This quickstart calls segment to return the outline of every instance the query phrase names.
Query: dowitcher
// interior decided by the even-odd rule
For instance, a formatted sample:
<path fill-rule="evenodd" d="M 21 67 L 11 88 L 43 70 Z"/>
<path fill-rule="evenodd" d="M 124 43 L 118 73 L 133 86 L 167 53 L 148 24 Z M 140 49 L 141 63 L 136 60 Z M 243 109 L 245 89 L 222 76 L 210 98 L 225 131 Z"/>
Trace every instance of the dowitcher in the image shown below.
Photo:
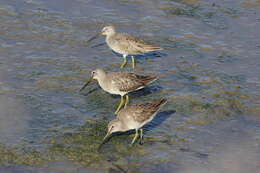
<path fill-rule="evenodd" d="M 132 67 L 134 70 L 135 66 L 135 60 L 134 56 L 140 54 L 142 54 L 155 51 L 162 50 L 162 48 L 160 47 L 144 41 L 135 36 L 124 33 L 122 33 L 116 32 L 115 28 L 112 26 L 105 26 L 99 34 L 107 36 L 106 37 L 106 42 L 109 47 L 114 51 L 123 55 L 123 62 L 121 66 L 122 69 L 125 66 L 127 62 L 126 57 L 131 54 L 132 62 Z M 87 41 L 90 41 L 94 39 L 97 38 L 97 35 L 96 35 Z"/>
<path fill-rule="evenodd" d="M 96 79 L 102 89 L 111 94 L 119 95 L 121 96 L 120 103 L 116 110 L 115 114 L 117 114 L 124 102 L 124 96 L 126 95 L 125 107 L 126 107 L 129 101 L 128 93 L 134 91 L 144 88 L 147 85 L 151 83 L 157 79 L 157 76 L 148 76 L 138 75 L 133 73 L 123 72 L 110 72 L 106 73 L 104 70 L 100 69 L 95 69 L 97 70 L 92 71 L 90 80 L 79 90 L 81 91 L 90 83 L 91 79 Z"/>
<path fill-rule="evenodd" d="M 139 136 L 138 131 L 140 128 L 140 143 L 142 142 L 143 136 L 143 131 L 142 127 L 153 119 L 159 110 L 167 101 L 166 99 L 162 98 L 162 99 L 151 102 L 146 102 L 135 104 L 130 105 L 125 108 L 120 110 L 115 120 L 110 121 L 108 125 L 108 131 L 106 135 L 103 140 L 102 144 L 101 145 L 105 143 L 107 139 L 109 139 L 113 133 L 118 132 L 126 132 L 126 131 L 135 129 L 135 135 L 131 143 L 132 146 Z"/>

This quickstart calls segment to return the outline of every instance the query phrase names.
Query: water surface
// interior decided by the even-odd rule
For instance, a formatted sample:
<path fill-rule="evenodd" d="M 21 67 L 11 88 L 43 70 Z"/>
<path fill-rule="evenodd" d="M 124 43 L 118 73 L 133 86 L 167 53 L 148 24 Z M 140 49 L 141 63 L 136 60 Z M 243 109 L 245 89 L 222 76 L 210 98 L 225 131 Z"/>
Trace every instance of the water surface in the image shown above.
<path fill-rule="evenodd" d="M 68 0 L 0 0 L 0 157 L 0 172 L 40 173 L 83 172 L 141 172 L 214 173 L 221 172 L 230 173 L 245 172 L 256 173 L 260 171 L 260 152 L 259 148 L 260 136 L 260 111 L 259 107 L 260 63 L 259 0 L 165 0 L 161 1 L 151 0 L 113 0 L 109 1 L 81 0 L 72 1 Z M 165 96 L 169 101 L 150 125 L 146 126 L 144 144 L 130 148 L 129 144 L 133 136 L 123 135 L 114 138 L 106 145 L 100 154 L 95 150 L 105 134 L 107 121 L 114 118 L 113 112 L 120 98 L 110 95 L 99 89 L 95 83 L 91 84 L 85 93 L 78 93 L 79 89 L 87 79 L 91 70 L 98 67 L 111 71 L 118 71 L 123 58 L 113 53 L 106 45 L 94 46 L 104 43 L 104 38 L 99 38 L 90 45 L 85 41 L 108 24 L 113 24 L 119 31 L 130 33 L 163 47 L 164 51 L 156 54 L 161 56 L 148 55 L 139 58 L 136 72 L 143 74 L 153 73 L 159 75 L 160 79 L 146 89 L 130 94 L 130 102 L 147 101 Z M 131 71 L 130 63 L 125 70 Z"/>

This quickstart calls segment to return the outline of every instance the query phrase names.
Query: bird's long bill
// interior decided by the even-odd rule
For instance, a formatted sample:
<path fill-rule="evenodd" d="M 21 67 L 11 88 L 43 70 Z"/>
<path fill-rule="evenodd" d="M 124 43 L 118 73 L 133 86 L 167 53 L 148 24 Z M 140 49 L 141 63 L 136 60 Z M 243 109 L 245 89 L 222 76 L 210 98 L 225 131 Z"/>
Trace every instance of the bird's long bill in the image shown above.
<path fill-rule="evenodd" d="M 103 145 L 106 141 L 107 143 L 107 140 L 111 137 L 111 133 L 109 131 L 103 139 L 102 143 Z"/>
<path fill-rule="evenodd" d="M 80 90 L 80 92 L 86 88 L 88 84 L 92 81 L 93 77 L 92 75 L 90 78 Z"/>
<path fill-rule="evenodd" d="M 99 145 L 98 150 L 100 150 L 103 145 L 110 139 L 111 136 L 112 138 L 112 135 L 109 131 L 103 139 L 102 143 Z"/>
<path fill-rule="evenodd" d="M 99 32 L 96 34 L 88 40 L 87 39 L 87 43 L 89 43 L 93 40 L 94 40 L 100 36 L 101 34 L 101 32 Z"/>

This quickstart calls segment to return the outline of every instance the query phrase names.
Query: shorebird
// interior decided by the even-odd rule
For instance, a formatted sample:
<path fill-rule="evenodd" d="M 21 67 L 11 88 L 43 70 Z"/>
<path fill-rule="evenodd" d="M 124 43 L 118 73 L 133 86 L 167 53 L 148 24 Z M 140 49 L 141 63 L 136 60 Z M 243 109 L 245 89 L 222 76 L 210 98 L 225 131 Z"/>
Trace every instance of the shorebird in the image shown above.
<path fill-rule="evenodd" d="M 153 119 L 159 110 L 167 101 L 166 99 L 162 98 L 162 99 L 151 102 L 146 102 L 135 104 L 130 105 L 126 108 L 120 110 L 115 120 L 110 121 L 108 125 L 108 130 L 106 136 L 105 136 L 101 145 L 105 143 L 107 139 L 109 139 L 113 133 L 118 132 L 126 132 L 126 131 L 135 129 L 135 135 L 131 143 L 132 146 L 139 136 L 138 131 L 140 128 L 140 143 L 142 142 L 143 136 L 143 131 L 142 127 Z"/>
<path fill-rule="evenodd" d="M 123 72 L 110 72 L 106 73 L 103 69 L 97 69 L 91 72 L 91 77 L 89 80 L 80 90 L 81 91 L 89 84 L 92 79 L 96 79 L 102 89 L 111 94 L 119 95 L 121 96 L 120 103 L 116 110 L 115 114 L 117 114 L 124 102 L 124 97 L 126 94 L 126 99 L 124 107 L 126 107 L 129 101 L 128 93 L 134 91 L 144 88 L 147 85 L 151 83 L 157 79 L 157 76 L 148 76 L 138 75 L 133 73 Z"/>
<path fill-rule="evenodd" d="M 105 26 L 100 33 L 99 33 L 87 41 L 89 42 L 94 39 L 100 34 L 106 36 L 106 42 L 109 47 L 114 51 L 118 53 L 123 55 L 123 62 L 121 66 L 122 69 L 125 66 L 127 62 L 126 57 L 131 54 L 132 62 L 132 67 L 134 70 L 135 66 L 135 60 L 134 56 L 140 54 L 142 54 L 155 51 L 162 50 L 162 48 L 160 47 L 144 41 L 137 37 L 129 34 L 116 32 L 115 28 L 112 26 Z"/>

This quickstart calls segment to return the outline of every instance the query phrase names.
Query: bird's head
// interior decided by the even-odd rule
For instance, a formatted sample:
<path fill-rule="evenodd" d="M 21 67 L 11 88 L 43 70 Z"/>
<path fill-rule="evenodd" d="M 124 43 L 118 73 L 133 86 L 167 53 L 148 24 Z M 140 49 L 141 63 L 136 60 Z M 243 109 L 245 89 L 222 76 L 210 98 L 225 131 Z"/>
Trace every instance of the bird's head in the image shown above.
<path fill-rule="evenodd" d="M 112 35 L 116 32 L 114 27 L 112 26 L 106 26 L 102 29 L 101 34 L 102 35 L 106 35 L 104 36 Z"/>

